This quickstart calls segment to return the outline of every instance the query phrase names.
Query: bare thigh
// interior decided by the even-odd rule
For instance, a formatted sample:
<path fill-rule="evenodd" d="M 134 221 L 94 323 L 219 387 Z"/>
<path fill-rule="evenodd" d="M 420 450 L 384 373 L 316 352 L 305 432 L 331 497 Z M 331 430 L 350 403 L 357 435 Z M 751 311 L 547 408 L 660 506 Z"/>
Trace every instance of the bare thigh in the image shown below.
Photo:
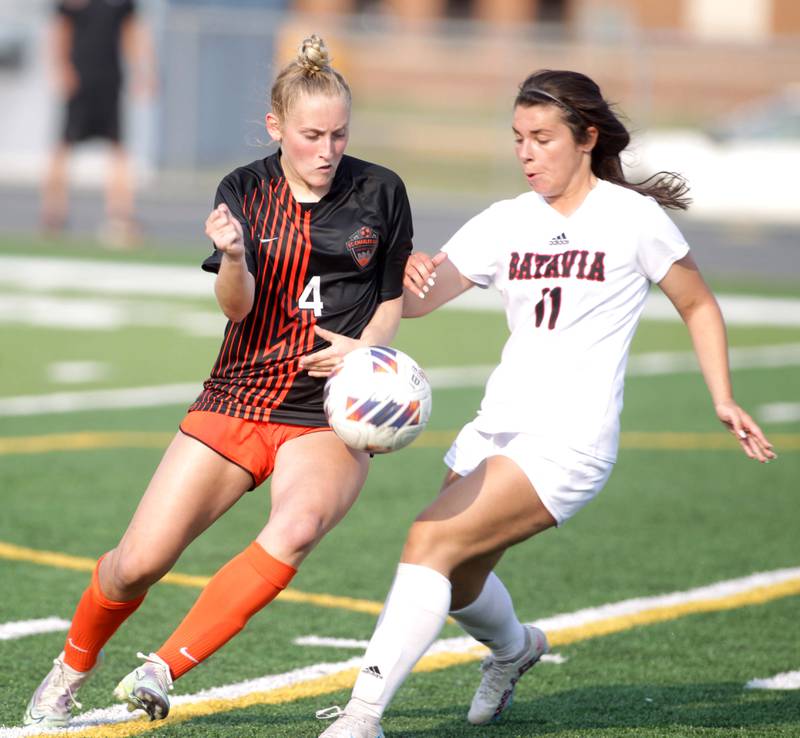
<path fill-rule="evenodd" d="M 296 568 L 327 532 L 341 520 L 356 500 L 366 479 L 369 463 L 367 454 L 349 449 L 332 431 L 323 431 L 298 437 L 284 444 L 278 452 L 271 484 L 271 511 L 268 523 L 256 539 L 261 546 L 277 559 Z"/>
<path fill-rule="evenodd" d="M 499 562 L 505 550 L 505 549 L 477 556 L 456 566 L 450 574 L 451 590 L 451 610 L 460 610 L 475 601 L 483 589 L 487 578 Z M 440 488 L 440 494 L 447 487 L 463 477 L 449 468 Z"/>
<path fill-rule="evenodd" d="M 170 569 L 190 542 L 206 529 L 234 504 L 253 485 L 250 474 L 195 439 L 178 432 L 164 454 L 119 544 L 104 558 L 100 568 L 100 584 L 105 594 L 113 600 L 127 601 L 140 595 Z"/>
<path fill-rule="evenodd" d="M 454 577 L 465 586 L 477 576 L 481 584 L 508 547 L 555 525 L 556 521 L 543 505 L 530 481 L 517 464 L 505 456 L 491 456 L 465 477 L 447 478 L 444 486 L 436 500 L 418 516 L 411 528 L 402 556 L 404 562 L 424 565 L 435 569 L 450 578 Z"/>

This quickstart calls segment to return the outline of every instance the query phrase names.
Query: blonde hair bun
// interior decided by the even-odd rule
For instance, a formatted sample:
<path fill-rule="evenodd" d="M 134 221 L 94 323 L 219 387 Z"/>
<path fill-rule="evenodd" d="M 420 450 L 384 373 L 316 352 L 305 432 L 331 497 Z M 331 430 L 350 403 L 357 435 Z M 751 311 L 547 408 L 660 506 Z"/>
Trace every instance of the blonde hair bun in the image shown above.
<path fill-rule="evenodd" d="M 296 100 L 302 95 L 313 96 L 317 95 L 332 96 L 341 95 L 349 107 L 351 100 L 351 93 L 346 81 L 341 74 L 330 66 L 329 53 L 324 41 L 315 34 L 303 40 L 295 59 L 284 67 L 277 76 L 271 90 L 272 112 L 280 119 L 284 119 Z"/>
<path fill-rule="evenodd" d="M 312 75 L 322 72 L 325 68 L 329 66 L 330 58 L 327 47 L 322 39 L 318 35 L 315 34 L 303 40 L 298 53 L 297 62 L 307 74 Z"/>

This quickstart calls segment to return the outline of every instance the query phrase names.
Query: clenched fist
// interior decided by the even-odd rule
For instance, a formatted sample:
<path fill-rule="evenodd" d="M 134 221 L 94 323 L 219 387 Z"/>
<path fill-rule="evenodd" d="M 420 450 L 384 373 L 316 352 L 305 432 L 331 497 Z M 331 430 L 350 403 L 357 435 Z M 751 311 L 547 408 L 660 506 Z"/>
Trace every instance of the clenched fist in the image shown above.
<path fill-rule="evenodd" d="M 208 217 L 205 224 L 205 233 L 211 239 L 218 250 L 235 259 L 244 259 L 244 247 L 243 230 L 241 224 L 231 213 L 228 207 L 224 203 L 217 206 Z"/>

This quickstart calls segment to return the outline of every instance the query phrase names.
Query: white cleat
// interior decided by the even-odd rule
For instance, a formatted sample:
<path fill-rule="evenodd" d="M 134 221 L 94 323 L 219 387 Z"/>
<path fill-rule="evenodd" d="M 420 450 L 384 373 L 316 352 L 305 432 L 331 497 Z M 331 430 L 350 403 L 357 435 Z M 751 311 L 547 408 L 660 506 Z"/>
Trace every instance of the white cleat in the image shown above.
<path fill-rule="evenodd" d="M 138 652 L 137 656 L 145 660 L 144 664 L 133 671 L 121 680 L 114 691 L 114 695 L 119 701 L 127 703 L 128 710 L 132 712 L 138 709 L 144 710 L 149 716 L 151 721 L 163 719 L 167 717 L 170 707 L 170 702 L 168 692 L 171 691 L 173 682 L 169 667 L 158 655 L 152 653 L 148 656 Z"/>
<path fill-rule="evenodd" d="M 378 718 L 358 716 L 341 710 L 338 706 L 316 711 L 316 717 L 322 720 L 337 719 L 324 732 L 320 734 L 319 738 L 385 738 Z"/>
<path fill-rule="evenodd" d="M 77 671 L 64 663 L 64 651 L 53 662 L 53 667 L 35 691 L 26 709 L 23 721 L 24 726 L 34 725 L 44 728 L 66 727 L 72 717 L 72 706 L 81 709 L 82 705 L 77 700 L 75 696 L 79 689 L 97 668 L 101 664 L 102 652 L 93 668 L 87 672 Z"/>
<path fill-rule="evenodd" d="M 512 704 L 514 692 L 517 683 L 527 670 L 534 666 L 549 649 L 547 639 L 543 631 L 535 627 L 525 625 L 526 637 L 525 647 L 521 655 L 513 661 L 496 661 L 493 655 L 486 656 L 482 664 L 482 680 L 473 698 L 467 720 L 473 725 L 482 725 L 498 721 L 502 715 Z"/>

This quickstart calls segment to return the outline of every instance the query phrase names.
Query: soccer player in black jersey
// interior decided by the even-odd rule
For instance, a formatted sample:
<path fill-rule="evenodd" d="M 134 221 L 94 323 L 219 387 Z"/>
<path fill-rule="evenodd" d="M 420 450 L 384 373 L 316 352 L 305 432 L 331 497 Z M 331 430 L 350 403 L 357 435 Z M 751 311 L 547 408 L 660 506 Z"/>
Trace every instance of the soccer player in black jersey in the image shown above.
<path fill-rule="evenodd" d="M 106 140 L 110 146 L 110 163 L 106 192 L 107 238 L 113 239 L 114 245 L 128 245 L 133 235 L 133 180 L 128 158 L 122 139 L 120 108 L 123 79 L 123 56 L 132 73 L 133 90 L 140 97 L 150 96 L 155 86 L 155 63 L 151 38 L 146 26 L 138 17 L 135 0 L 58 0 L 52 34 L 48 46 L 52 57 L 58 94 L 64 100 L 64 120 L 60 140 L 53 151 L 42 189 L 42 224 L 47 233 L 57 233 L 64 227 L 67 211 L 67 167 L 69 155 L 75 145 L 91 139 Z"/>
<path fill-rule="evenodd" d="M 349 449 L 328 427 L 323 412 L 322 394 L 325 378 L 346 353 L 361 345 L 389 343 L 401 318 L 403 269 L 411 248 L 412 228 L 409 204 L 402 181 L 390 170 L 343 155 L 348 141 L 350 93 L 344 78 L 329 66 L 325 45 L 314 35 L 303 43 L 297 60 L 283 69 L 272 88 L 272 110 L 266 117 L 267 131 L 280 144 L 276 154 L 238 169 L 222 180 L 205 231 L 216 247 L 202 268 L 217 273 L 214 292 L 229 321 L 216 363 L 161 462 L 118 546 L 101 558 L 78 605 L 63 651 L 29 703 L 24 722 L 50 726 L 67 724 L 77 691 L 95 667 L 99 652 L 118 627 L 141 604 L 148 588 L 169 570 L 189 543 L 246 493 L 272 475 L 270 518 L 256 540 L 217 572 L 171 637 L 118 685 L 115 696 L 158 720 L 168 715 L 171 682 L 210 656 L 285 588 L 308 553 L 347 513 L 367 478 L 368 454 Z"/>

